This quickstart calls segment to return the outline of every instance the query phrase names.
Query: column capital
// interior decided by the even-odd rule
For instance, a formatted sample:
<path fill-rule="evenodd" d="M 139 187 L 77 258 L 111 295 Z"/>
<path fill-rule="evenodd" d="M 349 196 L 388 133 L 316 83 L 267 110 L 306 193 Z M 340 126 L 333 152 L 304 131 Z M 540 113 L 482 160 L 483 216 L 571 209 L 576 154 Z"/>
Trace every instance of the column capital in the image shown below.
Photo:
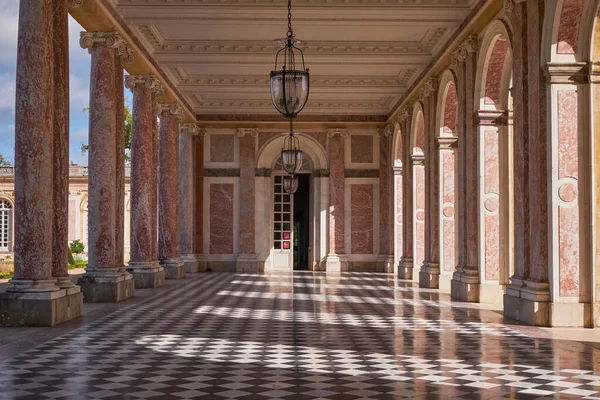
<path fill-rule="evenodd" d="M 401 123 L 412 116 L 412 109 L 407 106 L 405 106 L 401 108 L 398 113 L 398 122 Z"/>
<path fill-rule="evenodd" d="M 258 137 L 258 128 L 238 128 L 237 136 L 241 138 L 247 135 L 248 135 L 254 138 Z"/>
<path fill-rule="evenodd" d="M 157 103 L 158 110 L 159 114 L 168 113 L 177 117 L 180 118 L 182 114 L 182 110 L 178 103 Z"/>
<path fill-rule="evenodd" d="M 508 125 L 508 112 L 505 110 L 480 110 L 476 112 L 476 116 L 478 124 L 485 126 L 493 126 L 495 127 Z"/>
<path fill-rule="evenodd" d="M 439 85 L 438 80 L 436 77 L 432 77 L 430 78 L 424 82 L 419 91 L 419 100 L 422 101 L 428 97 L 430 96 L 430 94 L 437 91 Z"/>
<path fill-rule="evenodd" d="M 546 64 L 543 69 L 546 84 L 584 84 L 591 80 L 587 77 L 596 77 L 598 73 L 597 68 L 592 65 L 590 68 L 590 64 L 585 62 L 557 63 L 551 63 Z"/>
<path fill-rule="evenodd" d="M 514 10 L 516 2 L 517 3 L 521 3 L 525 1 L 526 0 L 504 0 L 504 10 L 508 13 L 512 13 Z"/>
<path fill-rule="evenodd" d="M 179 126 L 180 133 L 186 132 L 192 135 L 193 135 L 197 134 L 199 129 L 197 125 L 194 123 L 180 123 Z"/>
<path fill-rule="evenodd" d="M 389 123 L 391 124 L 387 124 L 384 128 L 379 128 L 377 129 L 377 133 L 379 137 L 388 137 L 393 135 L 393 124 Z"/>
<path fill-rule="evenodd" d="M 204 127 L 199 127 L 198 130 L 197 136 L 202 138 L 206 136 L 207 132 L 207 129 Z"/>
<path fill-rule="evenodd" d="M 452 57 L 451 65 L 455 67 L 466 60 L 469 53 L 476 53 L 479 49 L 479 40 L 476 35 L 471 35 L 464 40 L 457 48 L 453 54 Z"/>
<path fill-rule="evenodd" d="M 71 8 L 76 8 L 82 6 L 84 0 L 68 0 L 68 7 Z"/>
<path fill-rule="evenodd" d="M 403 176 L 403 166 L 401 165 L 396 165 L 392 168 L 394 176 L 395 175 Z"/>
<path fill-rule="evenodd" d="M 85 31 L 80 33 L 80 45 L 83 49 L 87 49 L 89 50 L 98 45 L 102 45 L 114 49 L 115 55 L 123 59 L 124 63 L 129 63 L 133 62 L 133 51 L 129 46 L 127 42 L 121 38 L 119 33 L 114 31 L 106 32 L 101 31 L 87 32 Z"/>
<path fill-rule="evenodd" d="M 424 155 L 420 155 L 413 155 L 411 156 L 413 165 L 424 165 L 425 159 Z"/>
<path fill-rule="evenodd" d="M 150 89 L 152 93 L 159 93 L 162 89 L 162 85 L 158 79 L 158 78 L 152 75 L 127 75 L 125 78 L 125 87 L 132 89 L 137 85 L 143 85 L 149 89 Z"/>
<path fill-rule="evenodd" d="M 449 149 L 456 148 L 458 145 L 458 138 L 456 137 L 437 137 L 436 140 L 440 149 Z"/>
<path fill-rule="evenodd" d="M 331 128 L 327 129 L 327 136 L 328 138 L 332 138 L 337 135 L 341 136 L 342 137 L 346 137 L 348 134 L 348 129 L 344 128 Z"/>

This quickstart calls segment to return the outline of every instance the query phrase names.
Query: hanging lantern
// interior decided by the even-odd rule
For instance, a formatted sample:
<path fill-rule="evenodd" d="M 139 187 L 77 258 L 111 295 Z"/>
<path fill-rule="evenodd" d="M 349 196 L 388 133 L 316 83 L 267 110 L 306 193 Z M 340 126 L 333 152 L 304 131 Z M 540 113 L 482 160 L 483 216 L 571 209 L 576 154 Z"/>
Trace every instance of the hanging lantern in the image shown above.
<path fill-rule="evenodd" d="M 300 111 L 304 108 L 308 99 L 310 83 L 309 75 L 309 71 L 305 66 L 303 52 L 295 45 L 302 43 L 295 39 L 291 24 L 291 0 L 288 0 L 288 30 L 286 38 L 276 41 L 285 46 L 276 53 L 275 69 L 270 74 L 270 92 L 273 103 L 276 109 L 286 118 L 295 118 Z M 301 69 L 297 69 L 296 62 L 296 56 L 298 53 L 302 62 Z M 280 58 L 282 58 L 282 63 L 280 69 L 278 69 Z"/>
<path fill-rule="evenodd" d="M 284 139 L 284 145 L 281 151 L 281 161 L 283 168 L 288 174 L 293 175 L 301 169 L 302 165 L 302 157 L 303 151 L 298 149 L 299 145 L 299 141 L 294 132 L 292 124 L 293 119 L 290 119 L 290 132 L 288 136 Z"/>
<path fill-rule="evenodd" d="M 286 193 L 290 194 L 294 194 L 297 191 L 299 182 L 298 177 L 297 175 L 287 175 L 283 177 L 283 187 Z"/>

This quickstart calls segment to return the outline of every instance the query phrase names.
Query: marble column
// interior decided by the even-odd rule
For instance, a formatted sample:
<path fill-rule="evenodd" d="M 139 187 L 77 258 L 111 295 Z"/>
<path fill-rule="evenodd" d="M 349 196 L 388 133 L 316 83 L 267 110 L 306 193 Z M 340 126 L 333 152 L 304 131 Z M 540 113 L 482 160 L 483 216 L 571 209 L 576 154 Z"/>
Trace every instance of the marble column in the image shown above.
<path fill-rule="evenodd" d="M 64 143 L 68 141 L 68 50 L 66 5 L 57 0 L 40 2 L 36 0 L 21 0 L 19 10 L 16 89 L 15 124 L 15 147 L 14 278 L 10 280 L 6 292 L 0 295 L 0 326 L 52 326 L 80 316 L 82 312 L 82 293 L 76 288 L 60 288 L 52 272 L 63 275 L 65 266 L 58 264 L 65 258 L 66 244 L 63 229 L 55 239 L 52 233 L 55 222 L 62 226 L 65 210 L 53 208 L 54 193 L 58 193 L 62 207 L 67 207 L 63 197 L 64 193 Z M 60 189 L 54 190 L 54 174 L 62 184 Z M 53 243 L 58 243 L 59 250 L 53 252 Z M 55 96 L 66 95 L 55 104 Z M 66 279 L 61 279 L 60 286 L 66 286 Z M 60 145 L 55 154 L 55 141 Z M 54 33 L 58 36 L 55 42 Z"/>
<path fill-rule="evenodd" d="M 477 128 L 474 110 L 474 88 L 476 76 L 478 41 L 477 36 L 469 36 L 459 47 L 453 56 L 452 63 L 457 70 L 458 80 L 457 90 L 458 100 L 458 122 L 457 126 L 459 146 L 458 159 L 458 179 L 460 183 L 458 194 L 459 206 L 459 217 L 457 221 L 459 236 L 459 264 L 453 275 L 451 283 L 451 295 L 453 299 L 462 301 L 479 302 L 480 296 L 479 261 L 479 248 L 478 244 L 479 234 L 478 189 L 478 151 Z"/>
<path fill-rule="evenodd" d="M 160 90 L 160 84 L 156 77 L 148 75 L 128 75 L 125 81 L 126 87 L 131 89 L 133 93 L 132 128 L 131 173 L 130 232 L 130 257 L 128 270 L 133 275 L 136 288 L 152 288 L 164 286 L 165 272 L 155 256 L 153 242 L 157 236 L 153 234 L 153 220 L 156 220 L 157 213 L 153 206 L 153 195 L 157 190 L 156 182 L 148 178 L 157 167 L 154 161 L 153 129 L 155 124 L 152 103 L 152 94 Z"/>
<path fill-rule="evenodd" d="M 330 201 L 329 208 L 329 249 L 325 264 L 325 269 L 327 272 L 338 273 L 344 271 L 348 271 L 348 261 L 346 256 L 345 241 L 345 170 L 344 141 L 348 134 L 347 129 L 328 129 L 327 133 L 329 145 L 329 164 L 330 174 L 329 181 L 330 185 L 329 196 Z"/>
<path fill-rule="evenodd" d="M 439 232 L 438 251 L 440 255 L 440 289 L 449 290 L 452 274 L 456 267 L 456 158 L 457 137 L 440 137 L 436 139 L 436 148 L 439 153 L 437 164 L 439 180 L 438 209 L 440 213 L 438 218 L 439 228 Z"/>
<path fill-rule="evenodd" d="M 116 111 L 116 143 L 115 152 L 116 152 L 115 189 L 115 266 L 119 268 L 123 274 L 127 274 L 126 267 L 124 261 L 124 251 L 125 243 L 124 239 L 125 231 L 125 225 L 124 221 L 125 215 L 125 138 L 124 131 L 125 127 L 124 106 L 124 64 L 133 62 L 133 50 L 128 47 L 122 40 L 115 54 L 115 89 L 117 110 Z"/>
<path fill-rule="evenodd" d="M 148 177 L 150 185 L 155 187 L 152 193 L 152 204 L 151 208 L 153 213 L 151 224 L 152 228 L 151 231 L 152 249 L 153 257 L 158 260 L 158 195 L 159 189 L 158 185 L 159 153 L 159 118 L 161 105 L 156 100 L 162 93 L 162 88 L 160 88 L 158 93 L 153 93 L 152 100 L 153 121 L 152 128 L 152 158 L 153 156 L 152 168 Z"/>
<path fill-rule="evenodd" d="M 379 254 L 376 268 L 378 272 L 393 273 L 394 269 L 393 242 L 393 232 L 394 216 L 393 209 L 394 205 L 393 196 L 393 191 L 392 156 L 393 125 L 389 125 L 382 129 L 378 132 L 380 144 L 379 149 L 379 177 L 380 181 L 379 186 L 379 199 L 380 203 L 379 224 Z"/>
<path fill-rule="evenodd" d="M 424 106 L 425 138 L 425 240 L 425 259 L 420 269 L 419 276 L 419 287 L 439 289 L 440 279 L 440 263 L 439 240 L 440 236 L 439 215 L 439 152 L 436 139 L 437 134 L 436 129 L 437 101 L 438 82 L 436 78 L 432 78 L 425 82 L 421 90 L 421 96 Z"/>
<path fill-rule="evenodd" d="M 73 283 L 68 273 L 68 207 L 69 185 L 69 64 L 68 11 L 67 0 L 53 0 L 53 61 L 54 93 L 54 132 L 53 155 L 54 166 L 53 173 L 53 192 L 52 261 L 52 276 L 57 279 L 57 286 L 72 291 L 80 292 L 80 288 Z"/>
<path fill-rule="evenodd" d="M 200 128 L 198 133 L 194 138 L 194 179 L 195 185 L 194 208 L 194 251 L 198 265 L 198 271 L 202 272 L 206 271 L 207 265 L 207 261 L 204 252 L 203 220 L 204 216 L 204 147 L 206 132 L 206 128 Z"/>
<path fill-rule="evenodd" d="M 179 194 L 180 198 L 179 217 L 179 235 L 180 251 L 184 266 L 185 272 L 193 273 L 198 272 L 198 263 L 194 249 L 194 198 L 195 194 L 194 181 L 194 136 L 198 131 L 197 125 L 191 123 L 179 124 Z"/>
<path fill-rule="evenodd" d="M 241 128 L 237 130 L 240 141 L 240 154 L 239 159 L 240 165 L 239 208 L 239 254 L 236 263 L 236 272 L 260 272 L 259 263 L 256 255 L 255 240 L 255 181 L 256 149 L 258 133 L 258 129 L 252 128 Z"/>
<path fill-rule="evenodd" d="M 413 201 L 413 166 L 411 158 L 411 148 L 410 139 L 412 110 L 405 108 L 399 112 L 399 119 L 402 125 L 402 149 L 403 153 L 402 157 L 403 161 L 402 172 L 402 216 L 403 220 L 402 225 L 402 239 L 403 249 L 401 258 L 398 267 L 398 278 L 409 280 L 413 280 L 414 258 L 414 237 L 413 232 L 414 224 Z"/>
<path fill-rule="evenodd" d="M 179 240 L 179 138 L 178 121 L 182 112 L 178 104 L 161 104 L 160 124 L 159 159 L 159 169 L 158 184 L 159 188 L 158 207 L 158 258 L 166 271 L 166 279 L 181 279 L 185 278 L 184 264 L 180 256 Z"/>
<path fill-rule="evenodd" d="M 117 103 L 118 99 L 115 82 L 115 53 L 122 43 L 116 32 L 82 32 L 80 41 L 81 47 L 89 49 L 91 56 L 91 73 L 89 127 L 89 147 L 88 168 L 89 174 L 88 193 L 88 266 L 85 274 L 78 280 L 83 290 L 85 302 L 118 302 L 133 296 L 134 284 L 132 275 L 123 273 L 122 268 L 115 266 L 116 186 L 116 165 Z"/>

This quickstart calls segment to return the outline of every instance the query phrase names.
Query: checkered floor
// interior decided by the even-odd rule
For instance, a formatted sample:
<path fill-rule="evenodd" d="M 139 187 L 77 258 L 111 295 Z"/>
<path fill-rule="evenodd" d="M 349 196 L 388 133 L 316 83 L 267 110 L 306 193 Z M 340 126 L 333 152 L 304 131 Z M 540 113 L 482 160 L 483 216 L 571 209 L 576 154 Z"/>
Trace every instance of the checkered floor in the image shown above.
<path fill-rule="evenodd" d="M 464 307 L 435 292 L 417 289 L 388 275 L 351 273 L 336 278 L 320 273 L 297 273 L 292 276 L 212 273 L 190 277 L 162 295 L 123 309 L 25 352 L 0 364 L 0 398 L 17 399 L 71 398 L 76 399 L 294 399 L 471 399 L 600 398 L 600 349 L 586 343 L 533 338 L 519 327 L 502 324 L 502 317 L 495 311 Z"/>

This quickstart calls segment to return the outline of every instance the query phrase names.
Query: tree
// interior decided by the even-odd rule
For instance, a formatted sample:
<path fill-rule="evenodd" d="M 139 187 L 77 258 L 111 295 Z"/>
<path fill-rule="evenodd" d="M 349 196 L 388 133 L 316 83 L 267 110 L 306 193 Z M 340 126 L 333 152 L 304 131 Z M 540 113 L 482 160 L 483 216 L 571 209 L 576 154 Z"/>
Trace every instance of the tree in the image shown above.
<path fill-rule="evenodd" d="M 127 104 L 124 108 L 125 126 L 124 124 L 125 146 L 125 160 L 127 163 L 131 161 L 131 147 L 132 125 L 132 116 L 130 108 Z M 83 156 L 89 149 L 89 145 L 82 142 L 81 147 L 81 152 Z M 83 108 L 83 112 L 89 112 L 89 107 Z M 125 102 L 128 102 L 127 98 L 125 98 Z"/>
<path fill-rule="evenodd" d="M 3 154 L 0 154 L 0 166 L 10 166 L 11 164 L 5 157 Z"/>

